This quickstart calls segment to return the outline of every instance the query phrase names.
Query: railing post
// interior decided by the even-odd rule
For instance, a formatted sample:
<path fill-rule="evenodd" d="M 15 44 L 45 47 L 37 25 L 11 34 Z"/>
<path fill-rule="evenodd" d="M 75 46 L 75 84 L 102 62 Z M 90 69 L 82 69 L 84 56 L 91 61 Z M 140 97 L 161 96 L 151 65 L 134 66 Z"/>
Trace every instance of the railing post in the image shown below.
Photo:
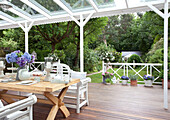
<path fill-rule="evenodd" d="M 125 66 L 124 64 L 124 76 L 125 74 L 125 70 L 126 72 Z"/>
<path fill-rule="evenodd" d="M 104 74 L 105 72 L 105 70 L 104 61 L 102 61 L 102 70 Z"/>
<path fill-rule="evenodd" d="M 128 76 L 128 64 L 127 66 L 127 78 Z"/>
<path fill-rule="evenodd" d="M 152 77 L 152 65 L 150 65 L 150 74 Z"/>
<path fill-rule="evenodd" d="M 147 76 L 148 74 L 148 64 L 147 66 Z"/>

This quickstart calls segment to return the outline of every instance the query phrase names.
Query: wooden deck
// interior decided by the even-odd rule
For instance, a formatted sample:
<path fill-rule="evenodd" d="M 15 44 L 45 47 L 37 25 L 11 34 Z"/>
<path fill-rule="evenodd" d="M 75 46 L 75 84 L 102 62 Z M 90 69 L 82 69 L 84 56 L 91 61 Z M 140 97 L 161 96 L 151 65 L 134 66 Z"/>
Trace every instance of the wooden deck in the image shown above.
<path fill-rule="evenodd" d="M 73 109 L 69 109 L 69 110 L 71 114 L 67 119 L 64 119 L 60 111 L 57 115 L 56 120 L 63 120 L 61 119 L 68 120 L 170 120 L 170 110 L 164 110 L 163 107 L 163 89 L 159 86 L 155 86 L 152 88 L 147 88 L 140 85 L 141 86 L 135 87 L 128 86 L 114 85 L 106 85 L 94 83 L 90 83 L 89 86 L 89 94 L 90 106 L 83 107 L 80 114 L 77 114 L 75 110 Z M 38 104 L 37 103 L 34 107 L 34 120 L 45 120 L 49 111 L 51 107 L 50 105 Z M 169 108 L 170 106 L 170 89 L 169 91 Z"/>

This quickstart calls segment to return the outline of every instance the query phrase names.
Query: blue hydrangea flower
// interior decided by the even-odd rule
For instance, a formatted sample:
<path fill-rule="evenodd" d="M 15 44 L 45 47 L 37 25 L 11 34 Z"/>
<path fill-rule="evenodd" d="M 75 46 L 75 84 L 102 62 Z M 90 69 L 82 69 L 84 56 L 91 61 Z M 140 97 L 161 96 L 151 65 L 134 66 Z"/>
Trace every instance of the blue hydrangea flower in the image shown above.
<path fill-rule="evenodd" d="M 12 61 L 10 62 L 16 62 L 17 61 L 17 57 L 18 57 L 16 53 L 14 51 L 13 53 L 12 51 L 11 56 Z"/>
<path fill-rule="evenodd" d="M 122 76 L 121 79 L 125 80 L 129 80 L 129 77 L 125 76 Z"/>
<path fill-rule="evenodd" d="M 11 54 L 7 54 L 6 56 L 6 60 L 8 63 L 12 63 L 10 62 L 12 61 Z"/>
<path fill-rule="evenodd" d="M 21 56 L 24 57 L 28 62 L 29 64 L 31 61 L 31 55 L 29 53 L 25 52 L 24 55 Z"/>
<path fill-rule="evenodd" d="M 17 53 L 20 53 L 22 51 L 19 50 L 17 50 L 13 52 Z"/>
<path fill-rule="evenodd" d="M 27 61 L 26 61 L 25 57 L 19 57 L 18 59 L 17 57 L 17 62 L 16 62 L 20 67 L 24 67 L 26 65 Z"/>

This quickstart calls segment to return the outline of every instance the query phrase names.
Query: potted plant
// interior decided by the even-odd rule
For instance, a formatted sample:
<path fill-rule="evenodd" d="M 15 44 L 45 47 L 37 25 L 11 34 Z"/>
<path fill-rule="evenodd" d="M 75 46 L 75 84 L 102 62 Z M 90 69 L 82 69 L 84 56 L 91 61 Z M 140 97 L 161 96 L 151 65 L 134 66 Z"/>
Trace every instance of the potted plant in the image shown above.
<path fill-rule="evenodd" d="M 145 83 L 145 87 L 154 87 L 152 85 L 154 78 L 153 76 L 149 75 L 145 75 L 143 76 Z"/>
<path fill-rule="evenodd" d="M 129 79 L 130 78 L 126 76 L 122 76 L 121 79 L 122 81 L 122 85 L 127 85 Z"/>
<path fill-rule="evenodd" d="M 115 75 L 113 73 L 105 72 L 106 73 L 102 73 L 103 79 L 103 84 L 106 84 L 107 83 L 106 80 L 107 79 L 110 79 L 110 81 L 112 81 L 111 78 Z M 107 80 L 107 81 L 108 81 L 108 80 Z"/>
<path fill-rule="evenodd" d="M 163 69 L 160 73 L 160 75 L 159 75 L 162 81 L 162 88 L 164 88 L 164 78 L 163 80 L 164 76 L 164 72 Z M 168 89 L 170 89 L 170 72 L 168 72 Z"/>
<path fill-rule="evenodd" d="M 130 75 L 130 79 L 131 83 L 130 81 L 131 86 L 137 86 L 137 80 L 138 76 L 136 75 Z"/>
<path fill-rule="evenodd" d="M 113 80 L 112 82 L 111 78 L 108 78 L 105 80 L 106 84 L 113 84 Z"/>

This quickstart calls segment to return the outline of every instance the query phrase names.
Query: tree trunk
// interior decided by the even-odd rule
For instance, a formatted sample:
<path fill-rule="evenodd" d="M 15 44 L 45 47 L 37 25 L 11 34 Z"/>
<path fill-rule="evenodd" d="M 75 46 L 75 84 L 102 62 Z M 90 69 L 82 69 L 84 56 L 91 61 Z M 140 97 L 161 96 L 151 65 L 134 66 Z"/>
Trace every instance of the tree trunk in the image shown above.
<path fill-rule="evenodd" d="M 80 43 L 78 42 L 77 46 L 76 55 L 75 59 L 74 66 L 77 66 L 78 62 L 79 55 L 80 47 Z"/>
<path fill-rule="evenodd" d="M 55 49 L 55 45 L 57 44 L 52 42 L 51 44 L 52 46 L 52 53 L 54 53 Z"/>

